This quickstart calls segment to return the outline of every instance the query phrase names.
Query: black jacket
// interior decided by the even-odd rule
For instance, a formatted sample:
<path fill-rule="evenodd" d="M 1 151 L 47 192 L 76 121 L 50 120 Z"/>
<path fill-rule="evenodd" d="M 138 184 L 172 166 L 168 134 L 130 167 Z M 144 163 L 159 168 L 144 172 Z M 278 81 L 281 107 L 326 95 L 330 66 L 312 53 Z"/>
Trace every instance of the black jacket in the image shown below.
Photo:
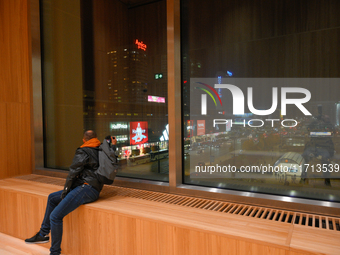
<path fill-rule="evenodd" d="M 99 168 L 98 152 L 98 148 L 86 147 L 82 148 L 78 148 L 75 153 L 72 164 L 69 169 L 69 174 L 68 174 L 64 188 L 64 192 L 65 191 L 69 192 L 71 188 L 72 189 L 85 183 L 87 183 L 100 192 L 103 187 L 103 183 L 97 178 L 97 174 L 94 172 Z"/>

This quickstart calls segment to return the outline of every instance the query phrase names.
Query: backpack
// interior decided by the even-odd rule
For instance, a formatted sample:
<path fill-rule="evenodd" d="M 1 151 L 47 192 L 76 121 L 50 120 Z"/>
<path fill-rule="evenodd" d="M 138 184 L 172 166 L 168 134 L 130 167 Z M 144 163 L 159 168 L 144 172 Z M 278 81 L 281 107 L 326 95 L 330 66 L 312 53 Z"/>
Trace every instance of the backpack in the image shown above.
<path fill-rule="evenodd" d="M 118 170 L 118 163 L 116 155 L 114 150 L 109 144 L 105 138 L 102 143 L 99 147 L 98 158 L 99 156 L 99 166 L 97 170 L 95 172 L 97 175 L 99 180 L 104 184 L 112 184 Z"/>

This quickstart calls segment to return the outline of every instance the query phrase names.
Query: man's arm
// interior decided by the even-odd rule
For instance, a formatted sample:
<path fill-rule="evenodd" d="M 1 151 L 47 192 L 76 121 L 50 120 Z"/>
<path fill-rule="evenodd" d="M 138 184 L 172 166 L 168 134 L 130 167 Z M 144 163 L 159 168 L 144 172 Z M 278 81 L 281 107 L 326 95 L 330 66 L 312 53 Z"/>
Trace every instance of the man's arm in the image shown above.
<path fill-rule="evenodd" d="M 111 157 L 116 158 L 117 154 L 116 156 L 117 141 L 115 137 L 111 136 L 111 144 L 112 154 L 113 154 L 115 155 L 110 155 Z"/>
<path fill-rule="evenodd" d="M 70 190 L 70 189 L 72 186 L 73 182 L 77 177 L 83 171 L 85 163 L 86 163 L 89 157 L 86 152 L 85 152 L 81 149 L 77 149 L 71 165 L 69 169 L 69 173 L 66 179 L 65 185 L 64 186 L 64 190 L 62 193 L 62 198 L 64 198 Z"/>
<path fill-rule="evenodd" d="M 111 136 L 111 141 L 112 147 L 114 145 L 115 147 L 117 143 L 117 139 L 113 136 Z"/>

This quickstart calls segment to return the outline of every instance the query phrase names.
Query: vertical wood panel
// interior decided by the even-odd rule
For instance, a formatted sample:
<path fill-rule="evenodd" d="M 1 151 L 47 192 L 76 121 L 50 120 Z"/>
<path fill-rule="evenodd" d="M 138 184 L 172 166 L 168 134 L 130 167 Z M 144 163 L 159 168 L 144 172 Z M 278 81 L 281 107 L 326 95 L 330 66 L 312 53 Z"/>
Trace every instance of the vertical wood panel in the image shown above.
<path fill-rule="evenodd" d="M 3 145 L 7 144 L 7 127 L 6 123 L 7 115 L 6 107 L 6 103 L 0 102 L 0 139 L 2 146 L 0 146 L 0 170 L 1 168 L 0 175 L 0 179 L 5 178 L 7 175 L 7 153 L 8 152 L 7 148 Z M 4 87 L 0 85 L 0 90 Z"/>
<path fill-rule="evenodd" d="M 17 175 L 27 174 L 32 172 L 32 161 L 31 154 L 32 153 L 31 122 L 31 49 L 29 23 L 29 8 L 28 1 L 24 0 L 10 1 L 0 0 L 0 115 L 0 137 L 1 141 L 0 158 L 1 164 L 0 179 Z"/>
<path fill-rule="evenodd" d="M 167 54 L 168 58 L 167 62 L 168 66 L 168 110 L 169 132 L 169 183 L 171 189 L 175 189 L 178 184 L 182 183 L 182 124 L 181 111 L 181 80 L 180 37 L 180 4 L 179 0 L 167 0 Z"/>
<path fill-rule="evenodd" d="M 31 145 L 31 129 L 29 124 L 31 119 L 31 110 L 29 104 L 13 103 L 7 103 L 7 117 L 6 121 L 7 131 L 7 142 L 6 146 L 7 154 L 7 173 L 5 174 L 7 177 L 17 175 L 30 174 L 32 170 Z"/>
<path fill-rule="evenodd" d="M 6 195 L 7 195 L 5 191 L 0 189 L 0 202 L 1 200 L 0 207 L 1 216 L 0 219 L 0 232 L 5 233 L 6 233 L 8 228 L 7 225 L 7 220 L 4 219 L 7 219 L 9 212 L 9 208 L 5 203 L 6 199 Z"/>
<path fill-rule="evenodd" d="M 1 84 L 2 89 L 0 95 L 0 102 L 15 102 L 28 103 L 30 99 L 30 92 L 29 46 L 28 13 L 28 1 L 24 0 L 11 1 L 1 0 L 0 3 L 0 53 L 0 77 L 2 77 Z"/>

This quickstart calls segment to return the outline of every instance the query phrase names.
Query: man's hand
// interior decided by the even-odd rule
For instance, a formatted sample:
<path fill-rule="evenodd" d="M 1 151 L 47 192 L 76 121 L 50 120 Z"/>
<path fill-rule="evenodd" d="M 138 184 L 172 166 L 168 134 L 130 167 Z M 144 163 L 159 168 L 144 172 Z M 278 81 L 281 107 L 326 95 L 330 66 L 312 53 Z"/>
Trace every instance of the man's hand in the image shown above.
<path fill-rule="evenodd" d="M 117 143 L 117 141 L 115 137 L 111 136 L 111 143 L 112 145 L 116 145 Z"/>
<path fill-rule="evenodd" d="M 66 196 L 68 192 L 65 190 L 64 190 L 61 195 L 61 199 L 64 199 Z"/>

